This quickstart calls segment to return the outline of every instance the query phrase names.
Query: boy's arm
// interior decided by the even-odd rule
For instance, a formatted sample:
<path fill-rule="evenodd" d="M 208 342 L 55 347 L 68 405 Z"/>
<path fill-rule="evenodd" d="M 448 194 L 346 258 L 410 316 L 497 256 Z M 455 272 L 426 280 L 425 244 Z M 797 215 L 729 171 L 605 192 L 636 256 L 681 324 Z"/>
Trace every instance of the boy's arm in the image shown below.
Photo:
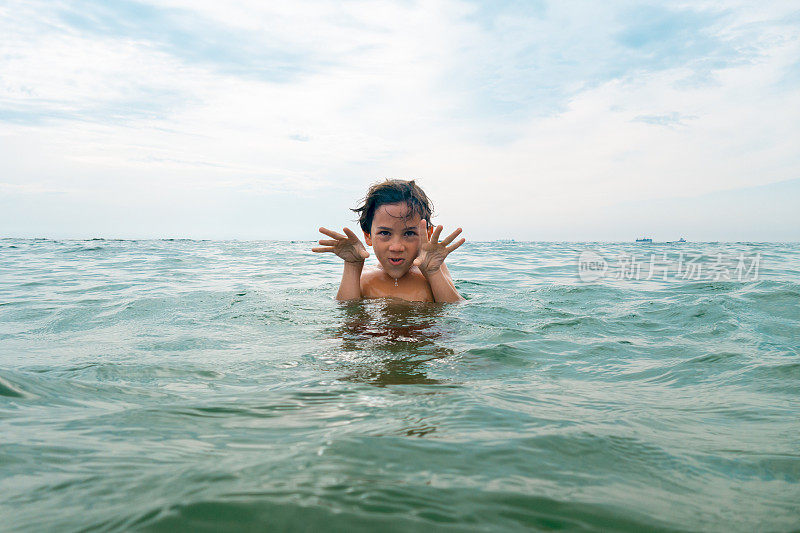
<path fill-rule="evenodd" d="M 465 300 L 457 291 L 444 261 L 447 256 L 465 242 L 463 238 L 452 244 L 453 240 L 462 232 L 460 227 L 445 239 L 439 242 L 439 236 L 443 228 L 438 225 L 429 238 L 426 229 L 426 223 L 423 219 L 420 223 L 419 231 L 423 241 L 421 247 L 420 253 L 414 262 L 419 268 L 429 283 L 436 302 L 445 302 L 452 303 Z"/>
<path fill-rule="evenodd" d="M 347 300 L 362 299 L 360 284 L 361 273 L 364 265 L 364 261 L 358 262 L 351 262 L 345 261 L 342 277 L 339 289 L 335 299 L 342 301 Z"/>
<path fill-rule="evenodd" d="M 450 283 L 454 285 L 453 282 L 452 277 L 445 263 L 442 263 L 442 264 L 440 268 L 444 274 L 447 279 L 448 279 Z"/>
<path fill-rule="evenodd" d="M 311 248 L 313 252 L 323 253 L 330 252 L 344 260 L 344 268 L 339 290 L 336 297 L 337 300 L 349 300 L 361 298 L 360 278 L 364 263 L 364 259 L 370 255 L 356 235 L 348 228 L 343 229 L 344 235 L 322 227 L 318 231 L 331 238 L 319 240 L 320 247 Z"/>
<path fill-rule="evenodd" d="M 452 303 L 461 301 L 465 299 L 457 292 L 453 283 L 448 274 L 445 274 L 446 267 L 443 266 L 435 272 L 428 274 L 424 274 L 431 287 L 435 302 L 443 302 Z"/>

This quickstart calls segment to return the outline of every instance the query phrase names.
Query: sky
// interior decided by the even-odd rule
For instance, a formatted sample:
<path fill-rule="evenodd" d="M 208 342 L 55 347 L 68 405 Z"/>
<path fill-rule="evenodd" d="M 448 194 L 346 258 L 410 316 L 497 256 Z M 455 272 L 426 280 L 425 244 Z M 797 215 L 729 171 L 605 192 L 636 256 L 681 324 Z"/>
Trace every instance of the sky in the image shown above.
<path fill-rule="evenodd" d="M 648 235 L 656 240 L 735 241 L 800 241 L 800 63 L 800 6 L 796 0 L 763 2 L 724 0 L 667 1 L 310 1 L 289 2 L 178 0 L 141 1 L 127 0 L 0 0 L 0 237 L 96 238 L 317 239 L 319 226 L 356 228 L 352 212 L 370 184 L 386 178 L 416 179 L 435 203 L 435 221 L 449 228 L 462 227 L 468 240 L 625 241 Z"/>

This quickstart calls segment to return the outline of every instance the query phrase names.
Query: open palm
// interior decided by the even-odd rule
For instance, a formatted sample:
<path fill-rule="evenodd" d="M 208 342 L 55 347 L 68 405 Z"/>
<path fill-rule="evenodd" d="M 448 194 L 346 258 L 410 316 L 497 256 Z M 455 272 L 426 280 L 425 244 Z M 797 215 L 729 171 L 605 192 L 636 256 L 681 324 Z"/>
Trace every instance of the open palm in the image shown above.
<path fill-rule="evenodd" d="M 443 229 L 441 225 L 437 226 L 428 239 L 427 224 L 424 220 L 420 222 L 419 233 L 422 239 L 419 254 L 414 261 L 414 265 L 418 266 L 425 275 L 431 274 L 437 272 L 441 267 L 446 257 L 465 242 L 465 237 L 453 244 L 451 244 L 456 237 L 461 233 L 462 229 L 458 228 L 443 240 L 439 242 L 439 237 Z"/>
<path fill-rule="evenodd" d="M 323 246 L 312 248 L 312 251 L 320 253 L 331 252 L 344 260 L 344 261 L 353 263 L 362 262 L 370 255 L 353 231 L 348 228 L 342 228 L 346 236 L 323 227 L 319 227 L 319 231 L 332 239 L 321 239 L 317 242 Z"/>

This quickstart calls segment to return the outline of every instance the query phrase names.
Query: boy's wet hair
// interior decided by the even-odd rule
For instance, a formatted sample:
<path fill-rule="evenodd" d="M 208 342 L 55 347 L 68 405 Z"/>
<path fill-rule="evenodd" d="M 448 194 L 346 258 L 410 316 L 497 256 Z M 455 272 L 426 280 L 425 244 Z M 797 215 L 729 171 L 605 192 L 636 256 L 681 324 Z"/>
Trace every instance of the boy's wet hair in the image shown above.
<path fill-rule="evenodd" d="M 415 214 L 426 221 L 428 226 L 431 227 L 431 216 L 433 212 L 432 204 L 422 189 L 412 180 L 389 179 L 373 184 L 368 191 L 361 206 L 352 210 L 359 214 L 359 224 L 364 232 L 371 233 L 371 227 L 375 212 L 381 205 L 397 203 L 404 203 L 409 207 L 407 219 Z"/>

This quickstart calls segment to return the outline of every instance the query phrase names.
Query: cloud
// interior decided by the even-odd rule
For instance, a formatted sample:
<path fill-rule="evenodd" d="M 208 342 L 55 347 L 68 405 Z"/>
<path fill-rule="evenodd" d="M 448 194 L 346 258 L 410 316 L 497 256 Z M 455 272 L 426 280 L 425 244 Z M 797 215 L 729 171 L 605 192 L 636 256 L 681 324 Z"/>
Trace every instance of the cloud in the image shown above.
<path fill-rule="evenodd" d="M 742 46 L 753 39 L 745 30 L 731 28 L 732 18 L 726 9 L 710 7 L 698 10 L 686 6 L 673 8 L 652 4 L 635 6 L 581 2 L 553 3 L 543 6 L 535 3 L 533 9 L 517 3 L 502 3 L 476 23 L 474 14 L 465 20 L 474 26 L 469 43 L 462 47 L 447 75 L 448 80 L 464 92 L 464 101 L 455 113 L 466 113 L 477 120 L 496 121 L 498 128 L 536 117 L 563 112 L 571 99 L 582 92 L 613 80 L 625 80 L 675 68 L 683 68 L 687 77 L 708 79 L 714 71 L 750 61 L 758 55 L 758 49 Z M 731 30 L 728 34 L 720 33 L 720 28 Z M 484 14 L 486 10 L 476 9 L 477 13 Z"/>
<path fill-rule="evenodd" d="M 685 121 L 695 119 L 698 117 L 690 115 L 686 116 L 676 112 L 667 113 L 658 115 L 638 115 L 632 119 L 632 122 L 640 122 L 648 124 L 663 126 L 681 126 L 685 125 Z"/>
<path fill-rule="evenodd" d="M 153 50 L 160 51 L 180 59 L 183 63 L 204 65 L 218 72 L 277 82 L 287 82 L 299 74 L 314 69 L 314 57 L 306 53 L 294 43 L 272 38 L 273 32 L 230 27 L 187 7 L 164 7 L 160 4 L 122 0 L 111 2 L 95 0 L 72 0 L 56 8 L 56 17 L 69 33 L 77 33 L 86 37 L 144 42 Z"/>
<path fill-rule="evenodd" d="M 578 239 L 582 220 L 594 206 L 681 194 L 699 195 L 729 188 L 761 185 L 796 177 L 800 166 L 795 146 L 800 142 L 800 108 L 797 104 L 800 22 L 792 2 L 699 1 L 690 3 L 490 2 L 447 0 L 428 2 L 215 2 L 209 0 L 115 1 L 64 0 L 53 2 L 7 2 L 0 10 L 0 161 L 4 183 L 43 191 L 53 187 L 99 203 L 124 196 L 144 208 L 156 200 L 132 193 L 139 189 L 167 191 L 175 201 L 207 192 L 203 205 L 213 205 L 215 190 L 231 201 L 295 193 L 324 206 L 324 198 L 356 198 L 379 176 L 419 177 L 445 216 L 485 227 L 485 236 L 546 226 L 555 217 L 570 222 Z M 18 194 L 18 189 L 5 187 L 0 195 Z"/>

